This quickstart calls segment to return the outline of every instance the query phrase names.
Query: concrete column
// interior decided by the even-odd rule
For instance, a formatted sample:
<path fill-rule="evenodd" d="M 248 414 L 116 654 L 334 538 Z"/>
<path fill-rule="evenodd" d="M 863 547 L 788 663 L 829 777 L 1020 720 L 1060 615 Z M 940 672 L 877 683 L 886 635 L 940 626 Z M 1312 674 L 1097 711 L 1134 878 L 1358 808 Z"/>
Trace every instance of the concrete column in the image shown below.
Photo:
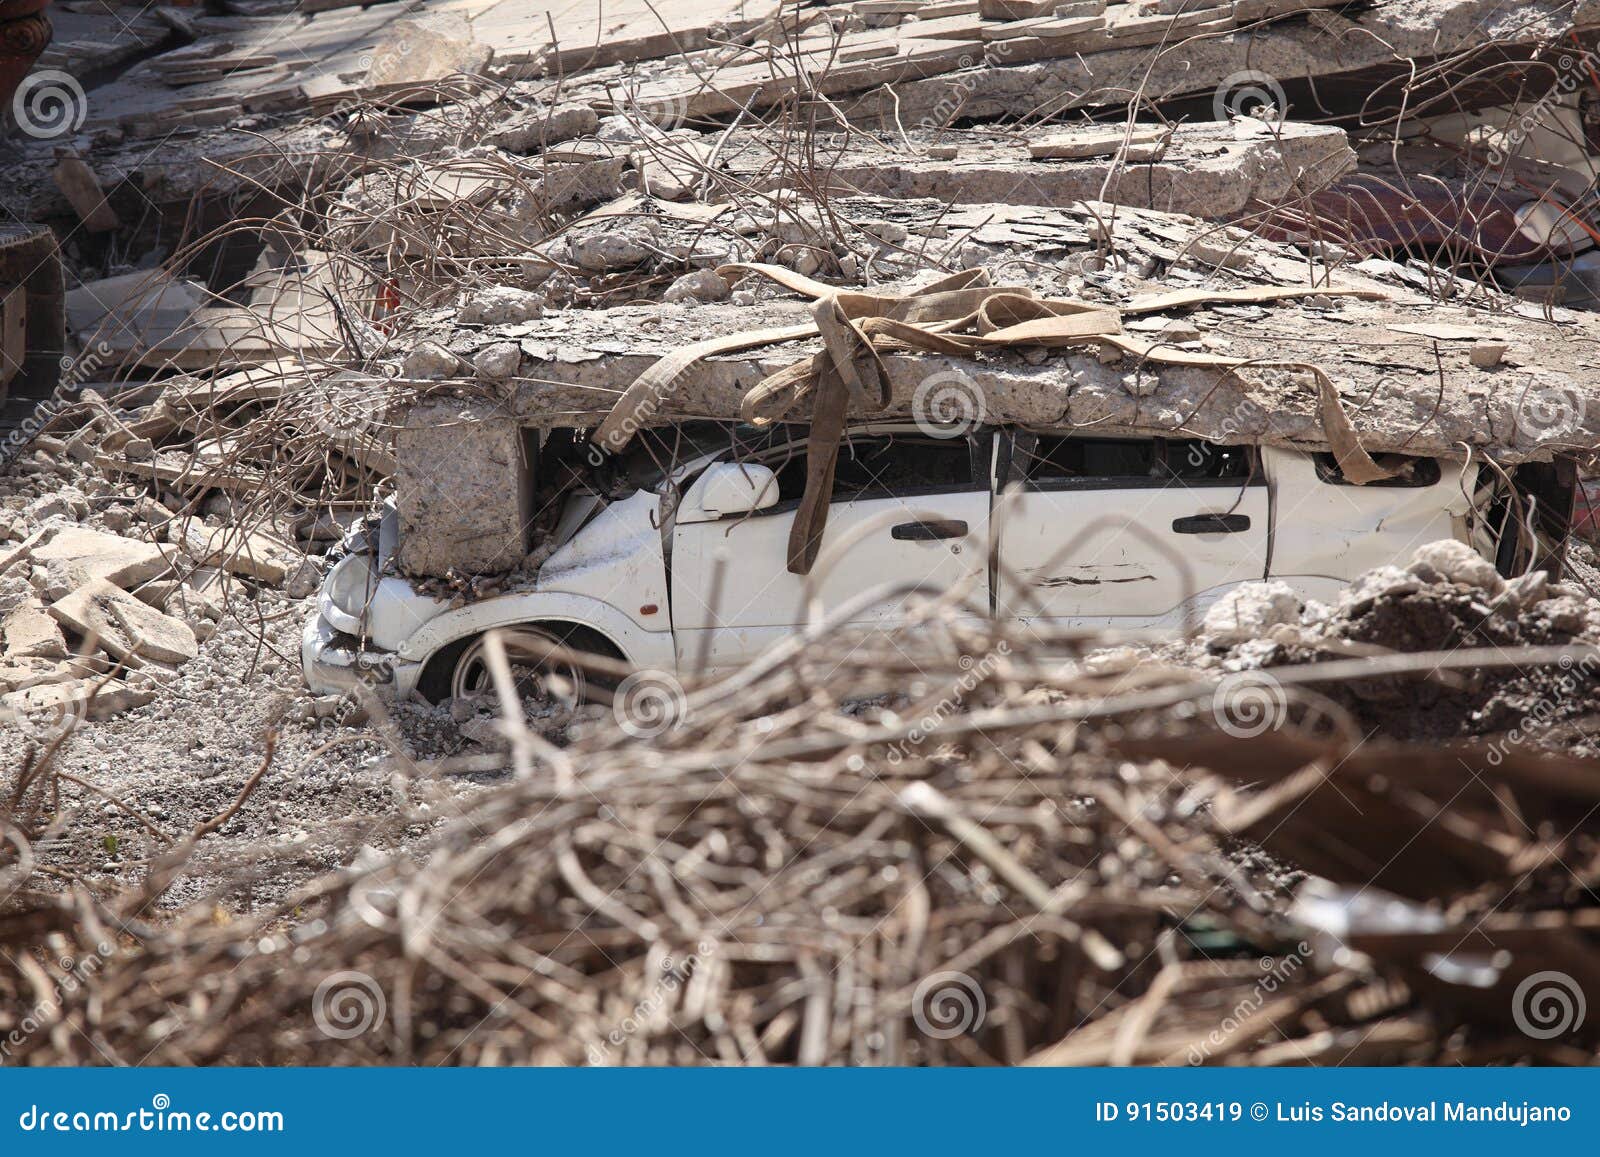
<path fill-rule="evenodd" d="M 451 400 L 414 406 L 398 434 L 396 483 L 401 527 L 399 566 L 408 575 L 441 577 L 451 570 L 461 574 L 501 573 L 517 567 L 528 553 L 532 503 L 534 438 L 509 412 L 489 404 Z"/>

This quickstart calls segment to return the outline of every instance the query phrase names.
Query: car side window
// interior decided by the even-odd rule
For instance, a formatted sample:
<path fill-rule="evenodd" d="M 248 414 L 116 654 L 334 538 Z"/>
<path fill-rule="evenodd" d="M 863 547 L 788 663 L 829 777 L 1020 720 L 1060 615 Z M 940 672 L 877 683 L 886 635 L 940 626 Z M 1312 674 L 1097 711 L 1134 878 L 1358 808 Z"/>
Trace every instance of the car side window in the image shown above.
<path fill-rule="evenodd" d="M 972 446 L 966 438 L 938 439 L 918 434 L 848 435 L 841 441 L 831 502 L 837 503 L 864 498 L 923 495 L 968 490 L 975 487 Z M 779 506 L 765 513 L 781 512 L 799 501 L 804 492 L 808 459 L 805 443 L 795 442 L 760 456 L 758 460 L 774 470 L 779 483 Z"/>
<path fill-rule="evenodd" d="M 1261 477 L 1252 447 L 1223 445 L 1192 439 L 1117 439 L 1021 434 L 1016 438 L 1011 475 L 1038 489 L 1149 488 L 1171 486 L 1237 485 Z"/>

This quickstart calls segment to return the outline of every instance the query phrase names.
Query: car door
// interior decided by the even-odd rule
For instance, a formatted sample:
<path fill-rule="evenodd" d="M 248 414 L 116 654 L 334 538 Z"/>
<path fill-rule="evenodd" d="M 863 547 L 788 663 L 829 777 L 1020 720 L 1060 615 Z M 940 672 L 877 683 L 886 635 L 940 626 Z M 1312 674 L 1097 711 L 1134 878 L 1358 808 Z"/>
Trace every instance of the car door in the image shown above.
<path fill-rule="evenodd" d="M 997 613 L 1046 626 L 1140 626 L 1179 621 L 1185 599 L 1194 596 L 1197 610 L 1231 584 L 1263 578 L 1268 560 L 1269 493 L 1255 448 L 1218 446 L 1203 441 L 1064 437 L 1017 432 L 1010 441 L 1004 475 L 1016 489 L 996 504 Z"/>
<path fill-rule="evenodd" d="M 812 577 L 821 607 L 828 614 L 869 591 L 881 590 L 850 616 L 851 623 L 888 628 L 904 620 L 906 591 L 882 591 L 886 583 L 939 591 L 970 582 L 970 614 L 987 614 L 989 598 L 987 571 L 992 437 L 988 432 L 936 438 L 913 428 L 848 433 L 842 443 L 821 553 Z M 806 578 L 787 571 L 788 540 L 805 481 L 807 460 L 805 442 L 796 438 L 751 457 L 777 472 L 780 501 L 769 509 L 676 526 L 672 534 L 671 581 L 673 624 L 680 662 L 687 668 L 728 666 L 750 659 L 805 621 Z M 829 553 L 849 539 L 848 549 L 829 566 Z M 683 505 L 694 496 L 691 482 Z"/>

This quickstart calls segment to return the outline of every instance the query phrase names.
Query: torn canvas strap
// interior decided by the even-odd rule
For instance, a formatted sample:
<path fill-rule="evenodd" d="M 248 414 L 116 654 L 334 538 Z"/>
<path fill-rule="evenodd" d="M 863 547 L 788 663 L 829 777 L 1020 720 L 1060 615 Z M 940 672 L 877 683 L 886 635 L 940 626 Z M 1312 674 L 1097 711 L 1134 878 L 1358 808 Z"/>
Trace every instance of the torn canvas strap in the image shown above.
<path fill-rule="evenodd" d="M 718 270 L 721 274 L 754 273 L 813 300 L 813 324 L 730 335 L 692 346 L 661 359 L 634 382 L 596 431 L 595 442 L 613 453 L 621 450 L 667 396 L 678 374 L 703 357 L 805 337 L 821 337 L 823 350 L 762 380 L 741 402 L 741 418 L 759 425 L 783 419 L 807 401 L 811 405 L 806 489 L 789 538 L 788 567 L 793 573 L 808 573 L 820 547 L 839 449 L 852 403 L 879 410 L 889 406 L 892 390 L 881 353 L 895 347 L 949 356 L 967 356 L 985 348 L 1112 346 L 1143 361 L 1234 371 L 1248 366 L 1305 371 L 1317 379 L 1319 416 L 1328 442 L 1346 478 L 1359 485 L 1392 475 L 1363 449 L 1332 380 L 1320 367 L 1300 361 L 1241 360 L 1201 351 L 1188 351 L 1124 334 L 1121 317 L 1216 302 L 1256 303 L 1316 295 L 1383 297 L 1375 290 L 1272 286 L 1233 290 L 1188 289 L 1140 298 L 1120 307 L 1038 297 L 1029 287 L 991 287 L 982 269 L 956 274 L 912 294 L 886 295 L 836 289 L 780 266 L 737 263 Z"/>

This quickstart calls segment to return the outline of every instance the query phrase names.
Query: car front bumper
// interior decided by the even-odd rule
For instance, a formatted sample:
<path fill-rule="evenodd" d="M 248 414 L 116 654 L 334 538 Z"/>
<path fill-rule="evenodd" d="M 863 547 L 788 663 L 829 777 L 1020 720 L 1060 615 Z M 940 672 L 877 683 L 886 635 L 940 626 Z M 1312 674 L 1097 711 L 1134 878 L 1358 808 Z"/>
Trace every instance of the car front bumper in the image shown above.
<path fill-rule="evenodd" d="M 391 685 L 396 698 L 406 695 L 414 688 L 420 672 L 420 664 L 400 658 L 392 652 L 360 650 L 349 636 L 340 634 L 319 614 L 312 614 L 302 634 L 301 657 L 304 679 L 311 691 L 318 695 L 345 694 L 363 686 L 376 690 Z"/>

